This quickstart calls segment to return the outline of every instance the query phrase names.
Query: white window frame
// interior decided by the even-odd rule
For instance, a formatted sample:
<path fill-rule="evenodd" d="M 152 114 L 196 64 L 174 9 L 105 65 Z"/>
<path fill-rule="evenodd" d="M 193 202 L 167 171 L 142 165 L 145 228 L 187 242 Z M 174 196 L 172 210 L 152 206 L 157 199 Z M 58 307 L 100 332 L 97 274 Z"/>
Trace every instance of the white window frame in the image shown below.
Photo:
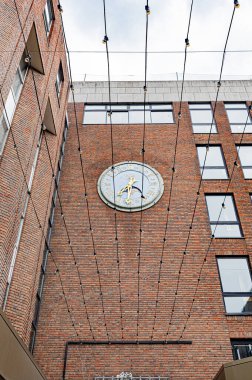
<path fill-rule="evenodd" d="M 226 299 L 231 298 L 245 298 L 245 297 L 250 299 L 252 295 L 252 291 L 248 292 L 239 290 L 235 291 L 225 291 L 224 286 L 222 278 L 222 274 L 220 266 L 220 260 L 244 260 L 246 261 L 248 274 L 252 281 L 252 277 L 250 264 L 249 257 L 247 256 L 243 256 L 239 255 L 241 256 L 217 256 L 217 264 L 219 275 L 220 282 L 222 293 L 224 303 L 227 314 L 232 315 L 252 315 L 252 311 L 239 312 L 235 312 L 227 311 L 227 307 L 225 301 Z"/>
<path fill-rule="evenodd" d="M 252 150 L 252 144 L 242 144 L 240 145 L 236 145 L 237 150 L 239 157 L 240 163 L 241 161 L 241 165 L 243 172 L 244 178 L 250 180 L 252 179 L 252 173 L 251 176 L 247 175 L 245 170 L 251 170 L 252 172 L 252 155 L 251 158 L 251 165 L 244 165 L 241 158 L 241 150 L 246 147 L 251 148 L 251 152 Z"/>
<path fill-rule="evenodd" d="M 64 80 L 64 76 L 62 63 L 60 61 L 60 64 L 57 72 L 55 84 L 55 85 L 56 92 L 57 96 L 59 102 L 60 100 L 61 91 Z M 61 72 L 61 76 L 60 74 Z"/>
<path fill-rule="evenodd" d="M 211 130 L 211 134 L 217 134 L 218 132 L 213 112 L 212 107 L 210 102 L 202 102 L 204 103 L 196 102 L 192 102 L 194 103 L 189 103 L 189 107 L 193 132 L 195 134 L 210 134 L 210 130 Z M 193 122 L 192 117 L 191 111 L 195 111 L 202 112 L 203 117 L 202 118 L 203 122 L 197 123 Z M 210 123 L 204 123 L 204 111 L 211 111 L 212 115 L 212 122 Z M 205 126 L 205 130 L 197 131 L 197 126 Z"/>
<path fill-rule="evenodd" d="M 202 179 L 207 180 L 223 180 L 228 179 L 228 174 L 224 155 L 223 150 L 221 145 L 198 145 L 196 146 L 197 150 L 198 158 L 200 168 L 201 176 L 202 174 Z M 222 162 L 216 162 L 216 165 L 208 165 L 207 158 L 211 148 L 219 148 L 221 157 L 222 158 Z M 211 177 L 207 177 L 206 174 L 207 170 L 225 170 L 226 176 L 224 177 L 219 178 L 213 175 Z M 205 160 L 204 158 L 202 163 L 200 160 L 200 158 L 199 149 L 201 148 L 205 148 Z M 207 152 L 207 146 L 209 150 Z"/>
<path fill-rule="evenodd" d="M 20 96 L 25 80 L 27 73 L 28 69 L 28 65 L 26 64 L 25 63 L 25 54 L 23 53 L 18 67 L 16 71 L 15 76 L 18 75 L 20 79 L 21 84 L 20 86 L 17 94 L 16 95 L 13 87 L 14 85 L 14 79 L 11 87 L 5 103 L 3 112 L 0 118 L 0 128 L 4 128 L 4 124 L 6 126 L 3 139 L 0 143 L 0 156 L 3 152 L 4 148 L 8 135 L 15 112 Z M 24 63 L 25 69 L 26 70 L 22 71 L 21 67 Z"/>
<path fill-rule="evenodd" d="M 86 104 L 84 112 L 84 117 L 83 124 L 86 125 L 111 124 L 109 123 L 112 122 L 112 124 L 144 124 L 144 103 L 132 103 L 128 104 L 112 104 L 111 107 L 112 114 L 112 118 L 110 119 L 110 104 Z M 175 123 L 174 119 L 172 103 L 147 103 L 145 106 L 145 124 L 158 124 L 171 125 Z M 104 123 L 90 122 L 86 124 L 85 117 L 86 115 L 94 113 L 100 114 L 99 113 L 104 115 Z M 153 122 L 152 115 L 155 114 L 165 113 L 167 112 L 169 116 L 167 121 L 158 121 Z M 121 123 L 113 122 L 113 114 L 117 114 L 122 113 L 127 114 L 125 122 Z M 133 114 L 140 115 L 139 120 L 135 121 L 131 121 L 131 117 Z"/>
<path fill-rule="evenodd" d="M 247 134 L 251 134 L 252 132 L 252 120 L 249 108 L 246 103 L 247 102 L 225 102 L 225 108 L 227 116 L 229 121 L 230 127 L 232 134 L 243 134 L 241 133 Z M 230 119 L 228 112 L 229 110 L 234 111 L 246 111 L 244 115 L 244 122 L 242 123 L 233 123 Z"/>
<path fill-rule="evenodd" d="M 206 193 L 205 196 L 206 203 L 208 214 L 212 235 L 213 237 L 223 239 L 223 238 L 230 239 L 236 239 L 243 238 L 243 233 L 240 221 L 233 194 L 213 193 Z M 218 213 L 218 218 L 221 214 L 223 217 L 223 213 L 226 207 L 228 198 L 231 199 L 231 203 L 233 206 L 233 212 L 235 216 L 235 220 L 220 220 L 222 219 L 218 220 L 212 220 L 210 216 L 212 212 L 209 206 L 207 199 L 210 198 L 214 199 L 214 197 L 219 198 L 220 197 L 224 198 L 220 204 L 220 209 Z M 222 226 L 220 225 L 226 226 L 230 226 L 234 225 L 239 227 L 239 236 L 220 235 L 216 235 L 218 234 L 218 226 Z M 224 210 L 222 210 L 222 206 L 223 208 Z"/>
<path fill-rule="evenodd" d="M 51 29 L 54 19 L 55 19 L 54 14 L 53 4 L 52 0 L 46 0 L 46 2 L 43 14 L 45 27 L 46 32 L 47 36 L 50 34 Z"/>

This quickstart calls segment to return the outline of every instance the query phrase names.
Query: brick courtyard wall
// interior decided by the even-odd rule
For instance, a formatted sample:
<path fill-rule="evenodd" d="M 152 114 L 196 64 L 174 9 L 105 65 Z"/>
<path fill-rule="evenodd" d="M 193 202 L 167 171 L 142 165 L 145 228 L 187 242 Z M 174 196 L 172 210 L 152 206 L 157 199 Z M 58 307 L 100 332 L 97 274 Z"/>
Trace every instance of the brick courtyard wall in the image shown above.
<path fill-rule="evenodd" d="M 16 152 L 10 132 L 0 159 L 0 264 L 1 271 L 0 284 L 0 302 L 3 302 L 14 247 L 27 193 L 27 189 L 17 155 L 18 150 L 20 156 L 22 167 L 28 183 L 39 138 L 41 127 L 41 121 L 31 69 L 29 68 L 15 112 L 11 127 L 16 143 Z M 9 294 L 5 310 L 8 317 L 24 341 L 28 345 L 30 337 L 31 325 L 33 318 L 36 295 L 44 246 L 44 237 L 47 232 L 52 193 L 54 186 L 50 164 L 45 143 L 45 136 L 43 136 L 31 192 L 31 196 L 43 229 L 39 228 L 31 200 L 29 201 Z M 55 17 L 48 39 L 46 34 L 43 15 L 46 0 L 17 0 L 17 5 L 26 40 L 28 39 L 33 23 L 35 23 L 45 74 L 34 71 L 34 76 L 38 92 L 38 96 L 43 117 L 49 96 L 55 124 L 56 135 L 45 132 L 54 170 L 56 171 L 65 118 L 68 94 L 68 77 L 60 16 L 57 6 L 57 0 L 53 1 Z M 0 2 L 0 21 L 1 25 L 0 42 L 0 85 L 4 103 L 9 92 L 25 46 L 14 2 L 5 0 Z M 59 105 L 55 88 L 55 82 L 60 62 L 62 62 L 64 74 L 64 81 Z M 3 103 L 0 99 L 0 117 L 3 111 Z"/>
<path fill-rule="evenodd" d="M 212 379 L 222 364 L 233 359 L 230 338 L 252 338 L 252 316 L 226 316 L 222 296 L 216 260 L 217 255 L 249 255 L 252 261 L 252 207 L 250 197 L 252 182 L 243 178 L 242 168 L 237 168 L 229 190 L 234 196 L 245 238 L 237 239 L 215 239 L 203 268 L 200 283 L 191 315 L 182 338 L 193 341 L 191 345 L 123 345 L 79 345 L 69 346 L 66 364 L 65 379 L 91 379 L 95 376 L 114 376 L 124 371 L 131 372 L 136 376 L 170 376 L 170 380 Z M 174 180 L 168 229 L 163 260 L 156 322 L 153 340 L 179 339 L 188 316 L 200 270 L 210 239 L 211 234 L 204 193 L 222 193 L 226 191 L 228 181 L 222 180 L 203 181 L 195 218 L 186 257 L 182 269 L 171 327 L 169 323 L 179 271 L 194 207 L 200 176 L 196 144 L 206 144 L 208 135 L 193 135 L 189 110 L 187 101 L 210 101 L 214 96 L 214 82 L 194 83 L 194 90 L 192 84 L 187 83 L 179 134 L 176 169 Z M 101 201 L 97 192 L 97 181 L 102 172 L 111 165 L 111 150 L 110 129 L 108 125 L 82 125 L 84 102 L 107 102 L 106 84 L 93 83 L 75 84 L 79 130 L 89 207 L 100 274 L 106 322 L 110 340 L 121 340 L 121 331 L 118 274 L 115 239 L 114 212 Z M 59 207 L 57 207 L 52 240 L 52 254 L 49 259 L 35 350 L 35 357 L 50 380 L 62 378 L 66 341 L 93 340 L 84 306 L 75 263 L 69 246 Z M 165 228 L 176 133 L 176 125 L 146 125 L 145 163 L 159 171 L 164 180 L 165 190 L 163 196 L 155 206 L 143 212 L 140 286 L 139 340 L 151 341 L 155 307 L 159 266 Z M 60 192 L 73 250 L 83 283 L 88 316 L 96 341 L 107 341 L 98 277 L 90 232 L 79 156 L 73 104 L 69 104 L 69 131 L 60 185 Z M 117 212 L 124 340 L 137 340 L 137 296 L 140 213 L 129 213 Z M 212 136 L 211 141 L 222 145 L 229 173 L 230 175 L 236 155 L 235 143 L 240 141 L 240 135 L 232 135 L 222 100 L 246 100 L 252 82 L 231 82 L 224 85 L 216 111 L 216 121 L 219 133 Z M 143 125 L 113 125 L 114 163 L 131 160 L 141 162 Z M 173 106 L 176 123 L 179 108 L 176 83 L 153 83 L 147 101 L 174 101 Z M 142 101 L 142 84 L 124 84 L 115 82 L 113 86 L 112 101 Z M 243 142 L 252 142 L 252 135 L 246 135 Z M 52 257 L 58 264 L 60 275 L 56 272 Z M 72 327 L 72 317 L 78 336 Z M 163 92 L 156 90 L 163 85 Z M 137 89 L 130 94 L 130 87 Z M 65 297 L 68 303 L 70 314 L 67 309 Z M 61 277 L 65 298 L 62 293 Z M 169 85 L 173 90 L 168 91 Z"/>

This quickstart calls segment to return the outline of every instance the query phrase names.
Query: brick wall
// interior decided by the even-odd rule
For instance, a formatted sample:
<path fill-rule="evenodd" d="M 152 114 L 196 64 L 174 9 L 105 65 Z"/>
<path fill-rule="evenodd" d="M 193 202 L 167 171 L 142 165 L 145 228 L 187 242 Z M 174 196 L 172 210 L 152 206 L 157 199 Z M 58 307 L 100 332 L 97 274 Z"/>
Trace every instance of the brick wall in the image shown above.
<path fill-rule="evenodd" d="M 237 168 L 230 190 L 234 195 L 245 239 L 215 239 L 203 269 L 200 283 L 193 309 L 183 337 L 192 341 L 192 345 L 152 346 L 112 346 L 69 346 L 65 379 L 91 379 L 99 375 L 113 376 L 123 371 L 131 372 L 135 375 L 169 375 L 172 380 L 212 379 L 223 362 L 232 361 L 230 338 L 252 337 L 252 317 L 226 317 L 216 262 L 216 255 L 251 255 L 252 217 L 252 207 L 249 194 L 252 190 L 251 180 L 244 180 L 241 168 Z M 60 185 L 60 192 L 73 249 L 84 287 L 87 311 L 85 310 L 76 268 L 58 206 L 52 238 L 52 255 L 60 270 L 60 279 L 51 256 L 49 259 L 35 352 L 35 357 L 50 380 L 59 379 L 62 375 L 66 342 L 70 340 L 92 340 L 87 313 L 95 336 L 95 341 L 107 339 L 92 242 L 89 227 L 78 148 L 73 104 L 69 104 L 70 126 Z M 83 103 L 77 103 L 77 109 L 81 147 L 86 179 L 89 207 L 99 268 L 107 328 L 110 340 L 121 340 L 121 330 L 118 277 L 113 210 L 102 202 L 97 192 L 97 181 L 100 175 L 111 163 L 110 129 L 108 125 L 81 125 L 83 117 Z M 165 340 L 174 299 L 178 273 L 193 212 L 200 176 L 197 154 L 195 144 L 207 142 L 207 135 L 193 135 L 188 104 L 183 102 L 181 125 L 179 134 L 176 169 L 167 237 L 163 259 L 157 317 L 153 340 Z M 165 191 L 159 202 L 153 207 L 143 212 L 140 284 L 139 340 L 151 340 L 154 316 L 160 258 L 165 228 L 176 133 L 176 124 L 168 125 L 146 125 L 145 162 L 157 169 L 164 179 Z M 188 248 L 188 252 L 182 268 L 177 298 L 168 338 L 178 340 L 188 316 L 200 269 L 210 240 L 211 234 L 204 194 L 208 192 L 226 192 L 227 181 L 204 181 Z M 136 340 L 137 322 L 137 283 L 140 213 L 129 213 L 117 212 L 118 230 L 124 336 L 124 340 Z M 143 125 L 114 125 L 113 130 L 115 163 L 130 160 L 141 161 Z M 239 142 L 239 136 L 231 134 L 223 102 L 218 102 L 216 117 L 219 134 L 212 136 L 211 142 L 222 144 L 229 174 L 236 156 L 235 142 Z M 176 121 L 180 103 L 173 103 Z M 251 135 L 247 135 L 244 141 L 251 142 Z M 77 338 L 70 316 L 73 320 L 78 334 Z M 66 307 L 65 296 L 70 310 L 69 314 Z M 62 293 L 61 278 L 63 285 L 65 298 Z"/>
<path fill-rule="evenodd" d="M 35 23 L 45 74 L 34 71 L 34 75 L 42 114 L 44 115 L 48 99 L 50 98 L 56 131 L 56 136 L 46 131 L 43 136 L 36 169 L 31 192 L 31 196 L 43 229 L 39 228 L 31 200 L 29 201 L 9 294 L 5 312 L 27 345 L 29 343 L 32 319 L 34 314 L 34 308 L 44 246 L 44 236 L 47 232 L 49 215 L 54 182 L 45 142 L 46 135 L 53 166 L 55 171 L 57 163 L 64 125 L 68 93 L 68 77 L 60 17 L 56 0 L 53 1 L 55 16 L 49 39 L 46 35 L 43 17 L 43 12 L 46 1 L 22 0 L 17 0 L 17 5 L 26 40 L 28 39 L 33 23 Z M 18 150 L 22 167 L 28 182 L 30 176 L 41 128 L 41 120 L 31 68 L 29 69 L 15 113 L 11 127 L 17 146 L 16 152 L 11 134 L 10 132 L 2 155 L 0 159 L 0 249 L 0 266 L 1 270 L 0 285 L 0 302 L 3 302 L 9 270 L 25 200 L 27 195 L 27 189 L 17 155 Z M 14 2 L 3 0 L 0 5 L 0 21 L 2 26 L 0 36 L 0 88 L 5 102 L 25 46 Z M 59 106 L 55 88 L 55 82 L 60 60 L 62 61 L 65 79 L 63 87 Z M 3 104 L 0 100 L 0 116 L 3 111 Z"/>

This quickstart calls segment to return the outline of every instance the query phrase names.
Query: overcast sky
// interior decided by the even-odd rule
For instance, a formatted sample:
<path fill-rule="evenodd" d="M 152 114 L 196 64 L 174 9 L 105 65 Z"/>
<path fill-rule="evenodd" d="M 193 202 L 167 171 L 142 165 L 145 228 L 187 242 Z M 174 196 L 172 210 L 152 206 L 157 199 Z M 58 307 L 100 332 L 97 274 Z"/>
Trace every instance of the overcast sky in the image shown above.
<path fill-rule="evenodd" d="M 191 0 L 148 0 L 151 11 L 149 18 L 149 28 L 148 51 L 183 51 L 187 29 Z M 101 42 L 104 36 L 103 5 L 103 0 L 62 0 L 64 21 L 69 48 L 71 51 L 90 50 L 105 51 L 105 46 Z M 110 51 L 144 51 L 145 41 L 145 0 L 106 0 L 107 16 L 107 28 Z M 233 9 L 233 0 L 194 0 L 190 33 L 190 51 L 205 50 L 223 50 Z M 240 0 L 240 7 L 236 10 L 227 50 L 252 50 L 252 24 L 251 20 L 252 10 L 252 0 Z M 85 75 L 87 80 L 106 80 L 107 71 L 106 54 L 96 53 L 89 54 L 71 52 L 71 58 L 74 80 L 83 80 Z M 111 54 L 110 59 L 112 80 L 140 80 L 144 78 L 144 54 Z M 148 56 L 148 80 L 175 78 L 175 72 L 182 73 L 184 58 L 183 54 L 150 54 Z M 204 75 L 206 79 L 219 74 L 222 54 L 214 53 L 189 53 L 185 72 L 195 78 Z M 227 54 L 223 74 L 231 76 L 252 76 L 252 52 L 248 53 L 235 53 Z"/>

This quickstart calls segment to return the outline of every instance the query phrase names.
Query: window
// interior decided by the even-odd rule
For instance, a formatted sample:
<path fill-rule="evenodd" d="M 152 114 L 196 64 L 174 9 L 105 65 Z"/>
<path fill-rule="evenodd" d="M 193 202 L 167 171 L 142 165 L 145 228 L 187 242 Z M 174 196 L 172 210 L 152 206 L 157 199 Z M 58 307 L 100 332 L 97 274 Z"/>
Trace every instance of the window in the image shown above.
<path fill-rule="evenodd" d="M 216 146 L 210 145 L 207 151 L 207 146 L 197 146 L 197 149 L 200 167 L 201 174 L 203 179 L 227 179 L 228 177 L 224 157 L 221 146 Z"/>
<path fill-rule="evenodd" d="M 242 166 L 243 172 L 245 179 L 252 179 L 252 145 L 237 145 L 237 149 L 239 156 L 240 161 Z"/>
<path fill-rule="evenodd" d="M 54 18 L 54 14 L 52 0 L 46 0 L 46 3 L 43 14 L 45 27 L 47 36 L 49 35 Z"/>
<path fill-rule="evenodd" d="M 225 103 L 225 107 L 228 117 L 232 133 L 252 133 L 252 122 L 250 114 L 247 106 L 245 102 L 241 103 Z"/>
<path fill-rule="evenodd" d="M 28 67 L 27 63 L 25 61 L 25 56 L 24 52 L 21 58 L 20 63 L 15 74 L 13 82 L 6 101 L 4 107 L 3 113 L 0 118 L 0 154 L 2 153 L 7 137 L 8 133 L 15 111 L 21 92 L 24 82 Z"/>
<path fill-rule="evenodd" d="M 112 105 L 111 108 L 112 113 L 110 117 L 110 105 L 106 104 L 101 105 L 97 104 L 90 104 L 85 106 L 84 120 L 83 124 L 110 124 L 111 121 L 114 124 L 143 124 L 145 119 L 145 123 L 149 124 L 153 123 L 160 124 L 169 124 L 174 123 L 172 104 L 146 104 L 144 113 L 144 104 L 134 104 L 128 105 L 124 104 L 118 105 Z"/>
<path fill-rule="evenodd" d="M 252 356 L 252 339 L 248 340 L 238 339 L 240 340 L 231 340 L 232 347 L 234 360 L 238 360 Z"/>
<path fill-rule="evenodd" d="M 211 105 L 210 103 L 190 103 L 189 106 L 190 111 L 193 130 L 194 134 L 195 133 L 209 134 L 210 132 L 214 134 L 217 133 L 217 129 L 215 123 Z"/>
<path fill-rule="evenodd" d="M 233 197 L 232 195 L 206 194 L 206 200 L 208 211 L 211 228 L 212 234 L 217 238 L 238 238 L 242 237 L 242 233 L 234 201 Z"/>
<path fill-rule="evenodd" d="M 58 70 L 56 79 L 55 84 L 56 91 L 58 99 L 59 100 L 60 100 L 60 96 L 62 85 L 62 84 L 64 80 L 63 70 L 61 62 L 60 63 L 59 68 Z"/>
<path fill-rule="evenodd" d="M 221 257 L 217 258 L 217 259 L 224 301 L 225 306 L 227 314 L 252 314 L 252 279 L 249 264 L 247 257 Z"/>

